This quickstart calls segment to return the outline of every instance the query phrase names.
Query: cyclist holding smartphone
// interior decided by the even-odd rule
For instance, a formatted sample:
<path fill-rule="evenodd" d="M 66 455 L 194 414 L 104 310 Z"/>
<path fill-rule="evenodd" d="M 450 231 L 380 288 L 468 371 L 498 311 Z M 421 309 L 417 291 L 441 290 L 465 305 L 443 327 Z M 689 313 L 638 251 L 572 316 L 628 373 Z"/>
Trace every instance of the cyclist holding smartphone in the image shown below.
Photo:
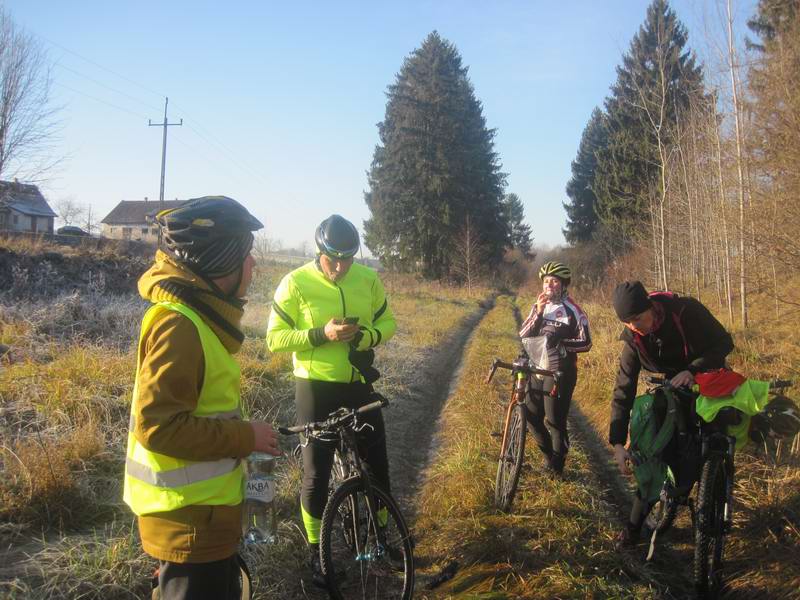
<path fill-rule="evenodd" d="M 397 326 L 378 274 L 368 267 L 353 262 L 360 246 L 359 235 L 354 225 L 339 215 L 332 215 L 318 226 L 315 236 L 318 251 L 316 259 L 294 270 L 284 277 L 276 290 L 267 331 L 267 345 L 272 352 L 292 351 L 296 388 L 295 399 L 298 424 L 321 420 L 340 407 L 356 408 L 369 403 L 373 383 L 380 375 L 373 365 L 375 347 L 391 338 Z M 301 493 L 301 511 L 310 548 L 310 564 L 313 584 L 324 587 L 325 581 L 321 571 L 318 546 L 321 520 L 327 497 L 334 450 L 332 445 L 313 439 L 303 450 L 303 479 Z M 364 414 L 364 421 L 371 426 L 363 430 L 360 449 L 376 481 L 390 493 L 390 487 L 384 425 L 380 410 Z"/>

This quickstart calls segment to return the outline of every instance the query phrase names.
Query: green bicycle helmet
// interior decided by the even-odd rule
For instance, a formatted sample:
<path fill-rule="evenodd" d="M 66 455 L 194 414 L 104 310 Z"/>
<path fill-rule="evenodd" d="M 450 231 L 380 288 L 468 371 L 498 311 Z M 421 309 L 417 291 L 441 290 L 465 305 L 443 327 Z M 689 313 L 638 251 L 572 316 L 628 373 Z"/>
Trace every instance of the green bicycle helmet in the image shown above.
<path fill-rule="evenodd" d="M 550 261 L 541 266 L 539 273 L 539 277 L 543 280 L 545 276 L 553 276 L 557 277 L 562 281 L 564 285 L 569 285 L 571 281 L 571 272 L 569 268 L 562 263 L 555 261 Z"/>

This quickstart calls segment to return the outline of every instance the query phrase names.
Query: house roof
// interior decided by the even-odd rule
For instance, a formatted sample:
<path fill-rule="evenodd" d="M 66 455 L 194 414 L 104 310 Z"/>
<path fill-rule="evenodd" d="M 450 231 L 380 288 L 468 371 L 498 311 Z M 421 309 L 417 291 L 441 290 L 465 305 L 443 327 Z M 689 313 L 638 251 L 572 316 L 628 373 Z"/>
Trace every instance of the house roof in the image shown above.
<path fill-rule="evenodd" d="M 36 185 L 24 184 L 16 182 L 0 181 L 0 205 L 4 205 L 20 213 L 31 216 L 56 217 L 56 213 L 52 210 Z"/>
<path fill-rule="evenodd" d="M 149 223 L 158 211 L 162 209 L 160 201 L 134 200 L 123 200 L 100 222 L 109 225 L 137 225 Z M 172 200 L 163 202 L 163 209 L 177 208 L 186 202 L 186 200 Z"/>

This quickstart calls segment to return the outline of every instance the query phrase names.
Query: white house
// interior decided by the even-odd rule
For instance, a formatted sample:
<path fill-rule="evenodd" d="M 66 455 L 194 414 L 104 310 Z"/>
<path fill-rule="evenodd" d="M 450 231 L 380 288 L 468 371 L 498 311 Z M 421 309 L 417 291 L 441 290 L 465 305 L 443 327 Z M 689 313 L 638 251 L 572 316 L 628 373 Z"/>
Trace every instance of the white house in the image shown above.
<path fill-rule="evenodd" d="M 53 233 L 56 214 L 51 208 L 39 190 L 37 186 L 18 182 L 0 181 L 0 230 L 20 232 L 45 233 Z"/>
<path fill-rule="evenodd" d="M 108 238 L 157 242 L 158 238 L 158 229 L 154 222 L 155 215 L 161 210 L 177 208 L 187 201 L 183 200 L 164 201 L 162 207 L 160 201 L 150 201 L 146 198 L 142 200 L 122 200 L 101 222 L 102 226 L 101 235 Z"/>

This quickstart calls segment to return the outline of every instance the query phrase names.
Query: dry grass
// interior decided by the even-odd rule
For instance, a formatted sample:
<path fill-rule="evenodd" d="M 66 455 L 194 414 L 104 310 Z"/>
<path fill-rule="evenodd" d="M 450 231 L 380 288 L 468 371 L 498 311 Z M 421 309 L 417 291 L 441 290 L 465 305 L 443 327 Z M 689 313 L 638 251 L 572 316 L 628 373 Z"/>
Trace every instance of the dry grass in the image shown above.
<path fill-rule="evenodd" d="M 490 434 L 500 428 L 501 402 L 507 398 L 510 384 L 508 374 L 500 371 L 491 387 L 482 382 L 493 357 L 514 358 L 519 351 L 513 303 L 503 297 L 480 324 L 468 348 L 463 373 L 445 408 L 443 429 L 435 462 L 430 469 L 419 501 L 419 517 L 416 529 L 419 533 L 418 553 L 421 563 L 439 567 L 455 558 L 462 565 L 455 578 L 433 592 L 420 591 L 420 598 L 646 598 L 659 597 L 647 574 L 640 568 L 626 564 L 625 559 L 610 550 L 613 526 L 608 507 L 599 499 L 586 456 L 576 443 L 570 456 L 569 475 L 565 481 L 553 481 L 538 471 L 538 450 L 528 447 L 528 463 L 535 466 L 524 470 L 512 515 L 500 514 L 493 507 L 493 487 L 499 441 Z"/>
<path fill-rule="evenodd" d="M 0 536 L 6 548 L 8 565 L 0 568 L 0 598 L 122 598 L 143 597 L 154 562 L 143 554 L 129 509 L 120 502 L 125 440 L 135 365 L 135 349 L 139 323 L 147 304 L 135 295 L 109 297 L 99 286 L 63 295 L 49 301 L 0 297 L 0 343 L 11 347 L 11 352 L 0 360 L 0 515 Z M 407 385 L 417 365 L 463 316 L 477 309 L 478 298 L 463 299 L 461 290 L 389 276 L 384 278 L 400 328 L 396 337 L 378 353 L 384 392 Z M 287 266 L 260 264 L 243 324 L 248 337 L 238 358 L 242 367 L 242 399 L 249 416 L 281 423 L 294 422 L 293 385 L 290 354 L 269 354 L 263 342 L 272 294 Z M 299 518 L 300 465 L 297 459 L 286 455 L 280 470 L 278 503 L 280 541 L 260 563 L 256 573 L 258 597 L 304 597 L 299 568 L 307 555 Z M 54 249 L 35 243 L 15 244 L 12 250 L 37 255 Z"/>
<path fill-rule="evenodd" d="M 800 584 L 800 451 L 792 452 L 790 443 L 766 448 L 746 448 L 737 455 L 734 530 L 728 538 L 726 581 L 733 597 L 799 598 Z M 774 299 L 765 294 L 751 298 L 750 328 L 745 331 L 736 324 L 731 328 L 736 348 L 729 361 L 732 368 L 751 377 L 765 379 L 777 376 L 799 379 L 800 370 L 799 339 L 791 307 L 782 307 L 783 315 L 776 319 Z M 610 401 L 622 342 L 618 341 L 621 327 L 608 303 L 602 304 L 591 302 L 581 303 L 590 318 L 594 345 L 591 352 L 580 357 L 579 378 L 574 401 L 593 425 L 601 439 L 606 440 L 609 426 Z M 678 585 L 689 575 L 692 547 L 687 516 L 678 521 L 681 530 L 663 541 L 665 546 L 673 542 L 674 548 L 667 549 L 657 565 L 673 567 L 671 579 Z M 797 284 L 786 286 L 785 293 L 797 295 Z M 710 302 L 709 307 L 715 312 L 716 303 Z M 680 564 L 682 569 L 674 569 L 674 564 Z M 716 314 L 725 323 L 723 314 Z"/>

